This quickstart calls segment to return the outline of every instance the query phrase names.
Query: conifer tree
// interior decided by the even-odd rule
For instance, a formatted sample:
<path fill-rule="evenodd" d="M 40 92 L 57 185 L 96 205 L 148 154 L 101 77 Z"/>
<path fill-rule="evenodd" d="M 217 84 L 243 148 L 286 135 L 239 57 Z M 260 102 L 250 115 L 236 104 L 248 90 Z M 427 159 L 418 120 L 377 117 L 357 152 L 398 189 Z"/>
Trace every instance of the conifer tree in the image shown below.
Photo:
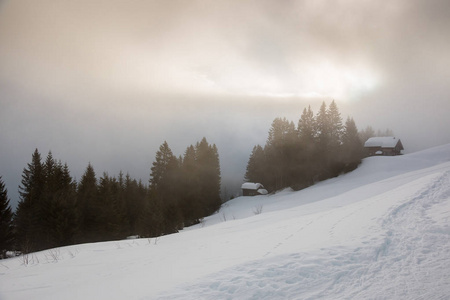
<path fill-rule="evenodd" d="M 345 127 L 342 139 L 342 160 L 344 164 L 344 172 L 348 172 L 356 168 L 360 163 L 363 156 L 363 145 L 359 137 L 358 131 L 355 123 L 353 118 L 348 117 L 345 124 Z"/>
<path fill-rule="evenodd" d="M 329 143 L 330 137 L 330 132 L 327 109 L 325 102 L 323 102 L 316 116 L 315 120 L 316 129 L 315 127 L 316 134 L 316 138 L 318 146 L 318 151 L 322 151 L 326 149 Z"/>
<path fill-rule="evenodd" d="M 134 225 L 135 231 L 132 232 L 132 234 L 137 234 L 143 237 L 148 237 L 158 235 L 153 231 L 155 226 L 155 221 L 152 216 L 151 197 L 148 188 L 143 184 L 140 179 L 137 184 L 137 191 L 138 199 L 140 199 L 138 207 L 139 207 L 137 217 Z"/>
<path fill-rule="evenodd" d="M 267 172 L 271 176 L 264 185 L 270 190 L 277 190 L 289 186 L 291 183 L 291 178 L 292 168 L 296 163 L 296 159 L 298 148 L 295 146 L 298 145 L 298 136 L 296 132 L 294 123 L 289 121 L 285 118 L 276 118 L 272 123 L 264 151 L 267 158 Z"/>
<path fill-rule="evenodd" d="M 60 161 L 55 160 L 50 151 L 43 166 L 45 179 L 44 192 L 40 208 L 42 221 L 41 221 L 45 234 L 44 247 L 48 248 L 72 244 L 76 226 L 75 202 L 76 192 L 76 186 L 70 174 L 67 164 L 63 165 Z"/>
<path fill-rule="evenodd" d="M 174 158 L 174 156 L 166 140 L 160 147 L 156 154 L 155 160 L 152 164 L 150 178 L 150 189 L 157 190 L 160 186 L 164 184 L 164 178 L 165 174 L 168 170 L 170 165 Z"/>
<path fill-rule="evenodd" d="M 96 213 L 97 217 L 96 220 L 97 226 L 96 230 L 98 235 L 98 240 L 112 240 L 125 237 L 125 233 L 123 232 L 124 218 L 124 212 L 122 209 L 119 198 L 120 196 L 120 185 L 116 178 L 110 177 L 105 171 L 99 181 L 98 188 L 97 209 Z"/>
<path fill-rule="evenodd" d="M 186 226 L 190 226 L 199 222 L 202 216 L 202 209 L 200 201 L 201 196 L 200 185 L 200 181 L 198 177 L 199 172 L 196 160 L 196 152 L 194 146 L 190 145 L 185 151 L 181 166 L 181 191 L 182 189 L 181 198 L 181 207 L 183 214 L 184 221 Z"/>
<path fill-rule="evenodd" d="M 126 212 L 128 223 L 128 235 L 133 235 L 137 234 L 141 235 L 145 235 L 145 230 L 141 230 L 140 225 L 140 221 L 146 216 L 144 216 L 146 208 L 146 192 L 145 188 L 142 184 L 142 182 L 138 183 L 135 179 L 131 179 L 130 175 L 128 173 L 125 177 L 124 186 L 124 200 L 126 208 Z"/>
<path fill-rule="evenodd" d="M 220 197 L 221 183 L 221 179 L 220 162 L 218 150 L 217 146 L 214 144 L 211 146 L 210 144 L 211 161 L 210 165 L 211 173 L 211 184 L 210 188 L 211 196 L 211 213 L 219 209 L 222 201 Z"/>
<path fill-rule="evenodd" d="M 198 141 L 195 148 L 197 169 L 197 176 L 199 184 L 200 203 L 203 210 L 202 217 L 213 213 L 221 206 L 220 191 L 220 167 L 218 151 L 216 145 L 209 145 L 205 137 L 199 143 Z"/>
<path fill-rule="evenodd" d="M 342 119 L 340 113 L 336 104 L 334 100 L 333 100 L 328 109 L 327 113 L 327 117 L 329 125 L 328 124 L 329 130 L 329 138 L 330 138 L 328 147 L 330 152 L 337 154 L 340 146 L 343 132 L 343 128 Z"/>
<path fill-rule="evenodd" d="M 78 225 L 77 236 L 77 242 L 92 242 L 98 240 L 98 229 L 97 216 L 99 208 L 97 203 L 98 191 L 96 175 L 93 166 L 89 163 L 84 173 L 78 186 L 77 197 L 77 221 Z"/>
<path fill-rule="evenodd" d="M 41 161 L 41 156 L 37 148 L 32 155 L 32 160 L 23 171 L 21 185 L 19 189 L 20 200 L 16 212 L 15 222 L 17 237 L 18 248 L 24 253 L 30 252 L 43 249 L 44 234 L 45 234 L 43 227 L 42 229 L 41 207 L 44 190 L 45 177 L 43 167 Z"/>
<path fill-rule="evenodd" d="M 342 120 L 340 113 L 336 104 L 334 99 L 327 110 L 327 114 L 329 133 L 329 138 L 328 143 L 326 148 L 327 154 L 327 170 L 328 176 L 333 177 L 338 175 L 342 172 L 343 166 L 341 159 L 342 154 L 341 149 L 343 129 Z"/>
<path fill-rule="evenodd" d="M 298 128 L 299 138 L 301 143 L 306 146 L 313 147 L 314 141 L 314 139 L 316 135 L 315 125 L 315 121 L 313 111 L 312 111 L 310 106 L 308 106 L 308 109 L 305 108 L 298 123 Z"/>
<path fill-rule="evenodd" d="M 75 181 L 70 174 L 69 168 L 67 164 L 62 165 L 59 161 L 57 165 L 58 181 L 58 186 L 55 192 L 54 198 L 56 209 L 56 214 L 54 211 L 53 215 L 56 216 L 55 226 L 51 230 L 53 239 L 58 246 L 63 246 L 73 244 L 76 232 L 77 225 L 76 212 L 76 192 L 77 186 Z"/>
<path fill-rule="evenodd" d="M 263 183 L 264 184 L 266 180 L 266 165 L 267 165 L 265 157 L 264 150 L 260 145 L 254 146 L 247 165 L 245 177 L 245 180 L 249 182 Z"/>
<path fill-rule="evenodd" d="M 151 168 L 150 181 L 150 185 L 151 195 L 153 198 L 152 208 L 155 220 L 160 220 L 161 232 L 166 234 L 176 232 L 182 227 L 182 215 L 179 206 L 179 190 L 177 189 L 179 182 L 178 174 L 179 168 L 178 160 L 173 154 L 166 141 L 160 146 L 160 147 L 156 154 L 155 160 Z"/>
<path fill-rule="evenodd" d="M 296 179 L 296 189 L 303 188 L 313 184 L 315 175 L 317 172 L 317 163 L 315 154 L 318 146 L 316 141 L 317 133 L 317 129 L 316 122 L 313 111 L 309 105 L 307 110 L 305 107 L 298 123 L 299 144 L 298 161 L 297 165 L 298 171 L 298 176 Z"/>
<path fill-rule="evenodd" d="M 9 250 L 13 250 L 14 246 L 13 218 L 13 214 L 10 205 L 9 200 L 5 186 L 1 176 L 0 177 L 0 259 L 7 258 L 6 252 Z"/>

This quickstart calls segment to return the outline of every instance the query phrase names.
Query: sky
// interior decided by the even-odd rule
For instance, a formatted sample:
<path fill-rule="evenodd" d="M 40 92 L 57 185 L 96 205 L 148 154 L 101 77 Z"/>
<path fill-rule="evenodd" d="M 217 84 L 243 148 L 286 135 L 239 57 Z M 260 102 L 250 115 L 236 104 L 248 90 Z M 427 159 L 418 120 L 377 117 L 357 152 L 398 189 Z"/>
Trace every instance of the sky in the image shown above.
<path fill-rule="evenodd" d="M 21 174 L 36 147 L 44 158 L 51 149 L 55 158 L 67 163 L 73 176 L 79 180 L 90 161 L 99 177 L 104 171 L 116 176 L 120 170 L 144 182 L 148 182 L 151 164 L 160 145 L 166 140 L 176 156 L 182 155 L 187 147 L 204 138 L 218 146 L 223 180 L 231 194 L 242 182 L 248 158 L 254 145 L 265 143 L 270 125 L 275 117 L 285 117 L 297 123 L 303 109 L 309 105 L 316 113 L 322 102 L 336 101 L 343 118 L 353 117 L 358 128 L 390 129 L 401 139 L 407 153 L 450 142 L 449 128 L 450 96 L 450 2 L 445 0 L 420 1 L 416 0 L 370 1 L 343 0 L 337 1 L 290 1 L 286 0 L 236 1 L 199 1 L 189 0 L 149 1 L 112 1 L 2 0 L 0 4 L 0 172 L 14 208 L 17 203 Z"/>

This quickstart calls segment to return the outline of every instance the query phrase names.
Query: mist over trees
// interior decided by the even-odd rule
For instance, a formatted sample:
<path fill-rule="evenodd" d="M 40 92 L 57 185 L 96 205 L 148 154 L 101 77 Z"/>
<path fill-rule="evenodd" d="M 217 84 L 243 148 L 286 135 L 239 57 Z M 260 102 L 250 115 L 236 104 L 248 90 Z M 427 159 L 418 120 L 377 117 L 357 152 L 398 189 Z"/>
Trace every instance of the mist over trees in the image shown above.
<path fill-rule="evenodd" d="M 166 141 L 160 146 L 150 170 L 149 186 L 131 178 L 129 174 L 124 175 L 121 171 L 118 176 L 111 176 L 105 172 L 98 178 L 90 162 L 78 183 L 71 176 L 68 166 L 54 159 L 50 151 L 44 161 L 37 149 L 33 152 L 31 162 L 24 168 L 20 188 L 20 199 L 14 218 L 9 205 L 6 190 L 0 177 L 0 248 L 3 257 L 7 250 L 16 250 L 25 253 L 78 243 L 93 242 L 122 239 L 131 235 L 138 235 L 144 237 L 153 237 L 176 232 L 186 226 L 198 223 L 202 218 L 215 212 L 221 206 L 220 189 L 220 166 L 217 146 L 209 144 L 205 138 L 187 148 L 183 156 L 175 157 Z"/>
<path fill-rule="evenodd" d="M 359 165 L 364 155 L 363 150 L 363 144 L 353 118 L 348 117 L 344 125 L 337 104 L 333 100 L 327 108 L 324 101 L 315 116 L 310 107 L 304 108 L 296 127 L 294 123 L 284 118 L 276 118 L 272 123 L 265 146 L 256 145 L 253 149 L 248 162 L 245 177 L 246 181 L 262 183 L 270 191 L 275 191 L 283 188 L 290 187 L 296 190 L 304 188 L 313 184 L 318 181 L 326 179 L 354 169 Z M 365 134 L 373 134 L 369 132 Z"/>
<path fill-rule="evenodd" d="M 162 143 L 149 170 L 150 179 L 147 185 L 120 172 L 116 177 L 105 172 L 98 176 L 92 164 L 88 164 L 78 183 L 72 176 L 68 166 L 55 159 L 50 151 L 44 160 L 37 149 L 32 153 L 31 161 L 23 170 L 21 184 L 19 188 L 20 200 L 14 215 L 11 210 L 6 189 L 0 176 L 0 258 L 5 258 L 7 250 L 15 250 L 24 253 L 73 244 L 122 239 L 128 236 L 154 237 L 177 232 L 184 227 L 199 223 L 203 217 L 210 215 L 219 209 L 222 202 L 220 195 L 221 178 L 218 148 L 204 138 L 194 145 L 189 145 L 181 156 L 174 155 L 167 142 Z M 263 183 L 270 192 L 288 187 L 298 190 L 320 181 L 356 169 L 364 155 L 362 142 L 374 135 L 393 135 L 391 130 L 375 132 L 370 126 L 359 132 L 353 119 L 348 117 L 344 123 L 334 100 L 328 107 L 324 102 L 316 114 L 308 107 L 304 109 L 297 123 L 281 118 L 274 119 L 268 133 L 267 144 L 254 146 L 247 165 L 245 180 Z"/>

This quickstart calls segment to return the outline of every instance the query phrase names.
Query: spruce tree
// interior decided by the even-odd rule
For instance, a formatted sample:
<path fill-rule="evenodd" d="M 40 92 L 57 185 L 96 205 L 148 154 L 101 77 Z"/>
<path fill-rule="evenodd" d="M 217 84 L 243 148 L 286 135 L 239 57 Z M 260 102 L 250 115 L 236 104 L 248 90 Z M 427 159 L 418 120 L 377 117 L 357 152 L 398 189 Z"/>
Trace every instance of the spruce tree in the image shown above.
<path fill-rule="evenodd" d="M 45 179 L 44 192 L 41 206 L 42 226 L 45 230 L 45 248 L 48 248 L 67 245 L 73 243 L 73 238 L 75 231 L 76 225 L 75 204 L 76 186 L 70 174 L 67 164 L 63 165 L 60 161 L 55 160 L 51 152 L 49 152 L 46 160 L 43 165 L 44 169 Z"/>
<path fill-rule="evenodd" d="M 245 179 L 248 182 L 262 183 L 264 186 L 266 179 L 266 162 L 264 150 L 260 145 L 254 146 L 248 162 L 246 170 Z"/>
<path fill-rule="evenodd" d="M 77 226 L 76 213 L 76 183 L 70 174 L 70 172 L 67 164 L 62 165 L 61 162 L 57 162 L 58 186 L 55 192 L 54 199 L 56 208 L 56 219 L 55 223 L 56 225 L 52 230 L 52 238 L 58 246 L 73 245 Z"/>
<path fill-rule="evenodd" d="M 124 200 L 125 204 L 126 218 L 128 221 L 128 235 L 144 235 L 144 233 L 140 231 L 139 224 L 139 220 L 144 217 L 143 215 L 145 211 L 146 207 L 146 193 L 142 183 L 138 184 L 136 180 L 131 178 L 129 174 L 126 174 L 124 182 Z"/>
<path fill-rule="evenodd" d="M 354 170 L 360 163 L 363 156 L 363 145 L 359 137 L 358 131 L 355 123 L 353 118 L 348 117 L 345 124 L 345 127 L 342 139 L 342 158 L 344 165 L 343 172 L 348 172 Z"/>
<path fill-rule="evenodd" d="M 293 172 L 297 163 L 296 158 L 298 150 L 298 137 L 294 123 L 289 121 L 285 118 L 276 118 L 272 123 L 264 151 L 267 158 L 267 172 L 270 176 L 266 183 L 268 190 L 277 190 L 292 185 Z"/>
<path fill-rule="evenodd" d="M 5 186 L 1 176 L 0 177 L 0 259 L 7 258 L 6 252 L 9 250 L 13 250 L 14 246 L 13 218 L 13 214 L 10 205 L 6 187 Z"/>
<path fill-rule="evenodd" d="M 209 145 L 205 137 L 199 142 L 197 143 L 195 148 L 196 156 L 197 172 L 199 186 L 200 200 L 200 204 L 203 210 L 202 217 L 213 213 L 221 206 L 220 191 L 220 167 L 218 151 L 216 145 Z"/>
<path fill-rule="evenodd" d="M 318 147 L 318 151 L 321 152 L 326 150 L 329 143 L 330 137 L 330 131 L 328 117 L 327 108 L 325 102 L 323 102 L 316 116 L 315 120 L 315 128 Z"/>
<path fill-rule="evenodd" d="M 152 165 L 150 177 L 150 185 L 151 195 L 153 199 L 152 208 L 154 220 L 159 220 L 160 232 L 166 234 L 176 232 L 182 228 L 182 216 L 179 205 L 179 196 L 180 190 L 178 189 L 180 180 L 179 179 L 179 163 L 177 159 L 173 154 L 166 140 L 160 147 L 156 154 L 155 160 Z"/>
<path fill-rule="evenodd" d="M 41 156 L 37 148 L 32 155 L 32 160 L 23 171 L 21 185 L 19 189 L 20 200 L 17 207 L 15 220 L 17 243 L 18 248 L 24 253 L 28 253 L 34 251 L 44 249 L 45 233 L 42 223 L 42 201 L 44 193 L 45 176 L 43 167 L 41 161 Z"/>
<path fill-rule="evenodd" d="M 341 159 L 342 154 L 341 149 L 343 129 L 342 120 L 340 113 L 336 104 L 334 99 L 327 110 L 327 114 L 329 133 L 329 138 L 327 146 L 327 156 L 328 166 L 327 164 L 328 172 L 330 177 L 338 176 L 342 172 L 343 166 Z"/>
<path fill-rule="evenodd" d="M 164 184 L 164 178 L 165 174 L 168 170 L 171 163 L 175 158 L 167 142 L 165 141 L 160 147 L 156 154 L 155 160 L 152 164 L 150 178 L 150 188 L 156 191 Z"/>
<path fill-rule="evenodd" d="M 97 226 L 96 230 L 98 235 L 98 240 L 114 240 L 126 237 L 123 231 L 124 221 L 124 213 L 123 208 L 120 202 L 120 186 L 119 182 L 116 178 L 110 177 L 105 171 L 99 181 L 98 188 L 97 208 L 96 213 L 97 216 L 96 221 Z"/>
<path fill-rule="evenodd" d="M 152 232 L 154 228 L 155 221 L 152 217 L 151 198 L 148 188 L 143 184 L 140 179 L 137 184 L 137 189 L 138 199 L 140 199 L 138 209 L 139 211 L 134 225 L 135 231 L 132 232 L 132 234 L 137 234 L 143 237 L 155 236 L 156 234 Z"/>
<path fill-rule="evenodd" d="M 299 144 L 300 150 L 298 154 L 298 171 L 299 175 L 297 179 L 297 188 L 304 188 L 314 183 L 314 177 L 317 172 L 317 168 L 316 163 L 314 160 L 317 147 L 316 136 L 317 138 L 317 131 L 316 122 L 313 111 L 309 105 L 308 109 L 304 109 L 298 124 Z"/>
<path fill-rule="evenodd" d="M 58 177 L 56 163 L 52 155 L 50 150 L 43 165 L 44 181 L 44 190 L 40 204 L 40 218 L 39 222 L 42 229 L 42 240 L 43 248 L 50 248 L 58 246 L 55 241 L 53 241 L 52 232 L 57 225 L 56 222 L 57 222 L 58 214 L 60 213 L 56 203 L 55 194 L 58 188 Z"/>
<path fill-rule="evenodd" d="M 98 191 L 96 175 L 93 166 L 89 163 L 84 173 L 78 186 L 77 197 L 77 221 L 78 225 L 76 239 L 77 243 L 86 242 L 92 242 L 97 241 L 99 237 L 98 232 L 98 225 L 97 218 L 98 212 L 101 208 L 98 207 Z"/>
<path fill-rule="evenodd" d="M 305 108 L 298 123 L 298 132 L 300 141 L 304 146 L 313 147 L 314 141 L 314 139 L 316 135 L 315 124 L 315 120 L 313 112 L 310 106 L 308 106 L 308 109 Z"/>
<path fill-rule="evenodd" d="M 329 138 L 330 138 L 328 147 L 330 152 L 336 155 L 338 154 L 341 143 L 343 131 L 344 128 L 342 123 L 342 119 L 338 108 L 334 100 L 333 100 L 328 109 L 327 113 L 327 117 L 329 125 L 328 124 L 329 130 Z"/>
<path fill-rule="evenodd" d="M 180 187 L 182 191 L 181 196 L 181 203 L 180 203 L 185 225 L 188 226 L 198 223 L 203 215 L 202 214 L 202 209 L 200 201 L 201 196 L 199 175 L 199 171 L 196 159 L 196 152 L 194 146 L 190 145 L 185 151 L 181 166 L 181 185 Z"/>

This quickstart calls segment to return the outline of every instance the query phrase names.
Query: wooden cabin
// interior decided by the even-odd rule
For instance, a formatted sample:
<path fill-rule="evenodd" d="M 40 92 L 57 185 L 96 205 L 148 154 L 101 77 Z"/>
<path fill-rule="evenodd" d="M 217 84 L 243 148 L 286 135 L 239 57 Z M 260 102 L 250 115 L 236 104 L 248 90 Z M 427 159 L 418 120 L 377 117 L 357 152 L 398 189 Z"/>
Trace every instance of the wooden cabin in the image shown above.
<path fill-rule="evenodd" d="M 395 137 L 371 137 L 365 142 L 364 147 L 366 150 L 368 156 L 380 155 L 385 156 L 389 156 L 402 155 L 401 151 L 404 150 L 401 140 Z"/>
<path fill-rule="evenodd" d="M 243 196 L 248 196 L 265 195 L 269 193 L 267 191 L 262 184 L 258 183 L 245 182 L 247 183 L 242 184 L 241 189 L 242 187 Z"/>

